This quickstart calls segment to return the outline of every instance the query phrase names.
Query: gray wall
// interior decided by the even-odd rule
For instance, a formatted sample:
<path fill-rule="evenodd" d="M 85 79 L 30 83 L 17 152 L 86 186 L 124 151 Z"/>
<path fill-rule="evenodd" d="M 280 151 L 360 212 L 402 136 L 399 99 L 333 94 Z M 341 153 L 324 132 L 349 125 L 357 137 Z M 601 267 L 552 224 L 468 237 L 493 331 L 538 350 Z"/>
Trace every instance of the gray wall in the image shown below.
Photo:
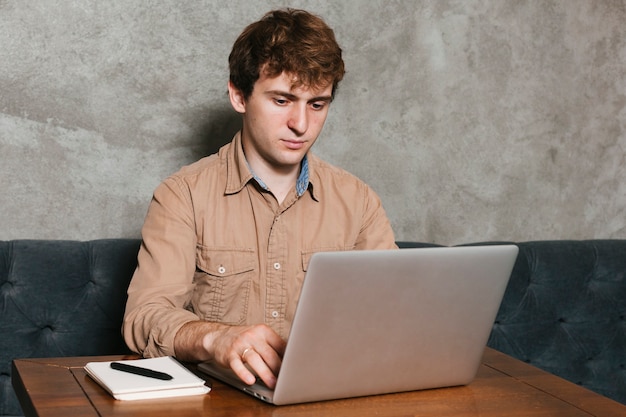
<path fill-rule="evenodd" d="M 78 239 L 137 237 L 153 190 L 166 175 L 215 150 L 235 133 L 240 122 L 226 100 L 227 56 L 233 41 L 243 27 L 270 9 L 286 5 L 304 7 L 323 16 L 333 26 L 344 50 L 348 71 L 315 152 L 363 178 L 380 194 L 399 239 L 451 244 L 487 240 L 626 238 L 626 1 L 591 0 L 529 1 L 331 1 L 105 0 L 0 0 L 0 239 L 33 238 Z"/>

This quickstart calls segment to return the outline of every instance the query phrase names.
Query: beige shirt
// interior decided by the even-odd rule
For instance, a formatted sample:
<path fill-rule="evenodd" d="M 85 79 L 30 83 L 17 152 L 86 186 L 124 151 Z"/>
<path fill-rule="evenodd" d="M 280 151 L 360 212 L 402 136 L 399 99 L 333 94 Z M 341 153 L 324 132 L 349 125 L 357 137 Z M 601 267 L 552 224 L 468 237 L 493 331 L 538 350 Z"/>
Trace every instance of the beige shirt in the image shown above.
<path fill-rule="evenodd" d="M 155 191 L 142 230 L 142 243 L 138 257 L 138 266 L 130 284 L 123 326 L 123 335 L 129 347 L 147 357 L 174 354 L 174 335 L 186 323 L 197 319 L 235 325 L 265 323 L 287 339 L 309 259 L 314 252 L 362 249 L 396 249 L 392 229 L 379 199 L 372 189 L 353 175 L 326 163 L 309 153 L 309 186 L 299 197 L 295 187 L 280 206 L 271 193 L 265 190 L 254 180 L 242 150 L 240 133 L 216 154 L 202 159 L 166 179 Z"/>

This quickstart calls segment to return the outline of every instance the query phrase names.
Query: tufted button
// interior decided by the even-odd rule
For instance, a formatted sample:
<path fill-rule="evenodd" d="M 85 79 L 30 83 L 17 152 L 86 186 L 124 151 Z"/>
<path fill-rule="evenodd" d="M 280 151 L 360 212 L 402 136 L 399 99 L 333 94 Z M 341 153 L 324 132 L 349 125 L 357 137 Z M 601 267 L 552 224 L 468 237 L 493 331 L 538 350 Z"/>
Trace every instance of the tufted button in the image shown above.
<path fill-rule="evenodd" d="M 14 287 L 12 282 L 8 281 L 5 281 L 0 288 L 0 292 L 1 291 L 4 293 L 11 293 Z"/>

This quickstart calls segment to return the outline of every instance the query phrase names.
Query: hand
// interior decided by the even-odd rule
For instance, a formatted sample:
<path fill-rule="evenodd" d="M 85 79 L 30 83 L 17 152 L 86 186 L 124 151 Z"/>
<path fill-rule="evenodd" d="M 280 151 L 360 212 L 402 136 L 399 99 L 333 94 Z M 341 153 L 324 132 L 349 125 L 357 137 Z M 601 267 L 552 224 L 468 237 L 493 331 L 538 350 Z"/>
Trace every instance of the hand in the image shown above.
<path fill-rule="evenodd" d="M 186 323 L 177 333 L 174 342 L 175 355 L 179 359 L 185 361 L 202 361 L 213 360 L 222 366 L 232 369 L 243 382 L 252 385 L 256 380 L 255 374 L 259 376 L 267 386 L 274 389 L 276 381 L 276 376 L 280 368 L 286 344 L 284 340 L 267 325 L 239 326 L 230 326 L 214 322 L 195 321 Z"/>
<path fill-rule="evenodd" d="M 225 326 L 206 336 L 203 344 L 217 363 L 223 366 L 230 367 L 242 381 L 250 385 L 256 381 L 256 373 L 268 387 L 274 389 L 276 382 L 276 376 L 280 368 L 286 344 L 284 340 L 268 326 L 262 324 L 250 326 Z"/>

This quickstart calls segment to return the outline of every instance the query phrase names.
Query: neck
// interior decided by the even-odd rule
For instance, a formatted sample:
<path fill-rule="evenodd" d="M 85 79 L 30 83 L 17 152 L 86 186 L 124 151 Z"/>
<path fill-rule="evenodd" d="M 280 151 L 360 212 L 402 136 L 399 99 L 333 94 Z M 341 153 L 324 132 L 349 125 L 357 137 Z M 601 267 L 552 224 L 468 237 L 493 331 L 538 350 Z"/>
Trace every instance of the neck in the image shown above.
<path fill-rule="evenodd" d="M 279 203 L 283 202 L 290 190 L 291 190 L 295 187 L 300 171 L 300 165 L 293 167 L 284 167 L 284 168 L 272 166 L 262 161 L 251 159 L 253 160 L 247 160 L 248 164 L 254 175 L 261 179 L 261 180 L 277 199 Z"/>

